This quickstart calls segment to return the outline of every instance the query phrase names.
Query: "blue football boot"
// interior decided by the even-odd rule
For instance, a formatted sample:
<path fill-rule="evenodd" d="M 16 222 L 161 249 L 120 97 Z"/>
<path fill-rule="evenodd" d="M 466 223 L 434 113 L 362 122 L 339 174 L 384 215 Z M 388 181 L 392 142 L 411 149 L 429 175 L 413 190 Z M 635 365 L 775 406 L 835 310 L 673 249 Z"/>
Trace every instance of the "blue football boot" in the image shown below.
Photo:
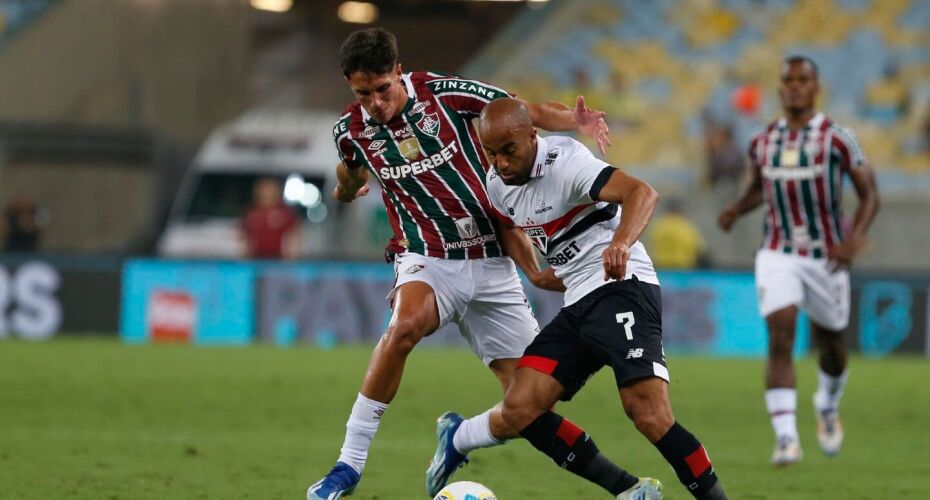
<path fill-rule="evenodd" d="M 436 451 L 426 472 L 426 489 L 430 498 L 435 497 L 448 482 L 452 475 L 461 467 L 468 463 L 468 457 L 456 450 L 453 444 L 453 436 L 464 420 L 462 416 L 453 412 L 446 412 L 438 418 L 436 432 L 438 440 Z"/>
<path fill-rule="evenodd" d="M 360 474 L 347 464 L 342 462 L 338 462 L 324 478 L 309 487 L 307 491 L 307 500 L 335 500 L 352 494 L 356 488 L 360 480 Z"/>

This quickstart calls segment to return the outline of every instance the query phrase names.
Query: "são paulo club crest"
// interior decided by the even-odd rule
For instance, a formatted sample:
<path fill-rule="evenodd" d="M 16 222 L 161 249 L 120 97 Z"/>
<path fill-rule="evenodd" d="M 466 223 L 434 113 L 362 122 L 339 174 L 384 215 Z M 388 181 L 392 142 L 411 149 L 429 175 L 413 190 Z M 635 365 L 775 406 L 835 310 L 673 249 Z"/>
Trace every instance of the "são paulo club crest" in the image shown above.
<path fill-rule="evenodd" d="M 424 133 L 434 137 L 438 135 L 440 128 L 440 121 L 438 118 L 438 113 L 424 114 L 422 118 L 416 123 L 417 128 Z"/>
<path fill-rule="evenodd" d="M 543 227 L 539 226 L 522 227 L 526 235 L 531 239 L 534 246 L 538 249 L 545 255 L 547 252 L 548 237 Z"/>

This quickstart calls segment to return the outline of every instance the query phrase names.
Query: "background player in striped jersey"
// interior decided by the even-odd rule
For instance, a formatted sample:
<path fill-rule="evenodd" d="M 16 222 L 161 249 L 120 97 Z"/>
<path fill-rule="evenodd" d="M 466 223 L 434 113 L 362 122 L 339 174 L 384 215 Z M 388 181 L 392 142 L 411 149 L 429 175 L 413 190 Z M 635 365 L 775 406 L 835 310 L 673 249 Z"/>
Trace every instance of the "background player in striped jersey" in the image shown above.
<path fill-rule="evenodd" d="M 369 171 L 379 181 L 394 233 L 388 251 L 395 255 L 396 283 L 391 293 L 393 314 L 385 334 L 376 347 L 347 424 L 346 437 L 336 465 L 325 477 L 308 488 L 307 499 L 332 499 L 354 492 L 367 459 L 368 450 L 382 417 L 399 386 L 406 358 L 417 343 L 444 325 L 454 321 L 477 355 L 492 371 L 506 391 L 518 359 L 539 329 L 529 308 L 512 260 L 504 252 L 517 262 L 536 286 L 562 290 L 562 284 L 551 271 L 540 272 L 529 240 L 519 231 L 497 231 L 484 185 L 487 166 L 472 121 L 489 102 L 510 94 L 490 84 L 427 72 L 404 73 L 399 63 L 395 37 L 381 28 L 353 32 L 342 46 L 340 58 L 343 73 L 356 98 L 334 127 L 334 137 L 341 159 L 334 196 L 345 203 L 366 194 Z M 495 445 L 519 435 L 507 426 L 496 407 L 468 420 L 450 412 L 439 418 L 437 432 L 440 442 L 427 473 L 427 493 L 435 496 L 473 449 Z M 596 139 L 601 150 L 608 144 L 604 114 L 587 109 L 581 96 L 574 110 L 558 103 L 528 104 L 534 124 L 549 130 L 577 130 Z"/>
<path fill-rule="evenodd" d="M 841 333 L 848 325 L 850 302 L 849 276 L 847 270 L 863 247 L 867 230 L 878 210 L 879 202 L 874 175 L 853 133 L 815 110 L 815 100 L 819 89 L 817 65 L 807 57 L 795 56 L 783 60 L 779 92 L 784 115 L 752 138 L 749 149 L 751 164 L 751 181 L 741 197 L 722 211 L 717 222 L 724 231 L 729 231 L 737 218 L 765 203 L 764 241 L 756 257 L 755 271 L 760 310 L 766 321 L 769 333 L 769 353 L 766 374 L 766 402 L 776 436 L 776 445 L 772 458 L 773 465 L 780 466 L 800 461 L 802 454 L 796 424 L 796 392 L 792 353 L 798 309 L 803 308 L 809 314 L 814 341 L 819 351 L 819 385 L 813 399 L 818 425 L 818 440 L 822 451 L 829 455 L 839 453 L 844 432 L 837 412 L 848 374 L 846 352 Z M 840 203 L 844 176 L 849 176 L 860 200 L 851 229 L 844 232 Z"/>
<path fill-rule="evenodd" d="M 569 400 L 602 366 L 609 366 L 614 374 L 623 408 L 641 433 L 658 449 L 695 499 L 724 500 L 726 496 L 702 444 L 673 417 L 668 392 L 668 372 L 662 344 L 661 291 L 652 262 L 638 239 L 650 219 L 658 198 L 656 191 L 647 184 L 598 159 L 574 139 L 559 136 L 539 137 L 523 104 L 512 98 L 491 102 L 481 113 L 480 138 L 494 168 L 488 175 L 488 193 L 496 214 L 505 226 L 521 228 L 531 239 L 566 285 L 563 308 L 526 349 L 503 403 L 503 417 L 519 433 L 558 465 L 606 489 L 618 499 L 652 500 L 661 498 L 660 484 L 656 479 L 638 478 L 617 467 L 601 454 L 592 439 L 579 427 L 551 410 L 557 400 Z"/>

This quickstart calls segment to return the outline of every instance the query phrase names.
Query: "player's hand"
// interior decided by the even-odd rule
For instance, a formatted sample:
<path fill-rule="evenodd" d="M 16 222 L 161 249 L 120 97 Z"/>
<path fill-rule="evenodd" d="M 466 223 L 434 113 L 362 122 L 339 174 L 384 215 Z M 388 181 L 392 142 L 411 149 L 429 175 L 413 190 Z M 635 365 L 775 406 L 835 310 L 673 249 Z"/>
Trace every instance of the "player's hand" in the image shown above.
<path fill-rule="evenodd" d="M 602 252 L 605 273 L 604 282 L 612 278 L 618 280 L 622 280 L 625 278 L 627 263 L 631 253 L 630 247 L 624 244 L 612 243 Z"/>
<path fill-rule="evenodd" d="M 841 243 L 828 251 L 827 255 L 829 263 L 830 272 L 835 272 L 848 269 L 858 255 L 865 243 L 865 238 L 850 236 Z"/>
<path fill-rule="evenodd" d="M 606 155 L 606 147 L 612 146 L 608 136 L 609 132 L 608 126 L 605 120 L 607 113 L 600 111 L 593 111 L 586 106 L 583 96 L 578 96 L 575 108 L 573 110 L 573 116 L 582 134 L 594 138 L 602 155 Z"/>
<path fill-rule="evenodd" d="M 719 227 L 725 232 L 729 232 L 737 219 L 738 215 L 733 207 L 728 206 L 719 214 L 717 222 Z"/>
<path fill-rule="evenodd" d="M 367 195 L 370 190 L 369 186 L 365 184 L 354 193 L 347 192 L 342 186 L 337 184 L 333 191 L 333 197 L 338 200 L 346 203 L 350 203 L 356 199 Z"/>
<path fill-rule="evenodd" d="M 556 276 L 553 268 L 548 268 L 529 278 L 533 285 L 541 289 L 559 292 L 564 292 L 566 289 L 562 280 Z"/>

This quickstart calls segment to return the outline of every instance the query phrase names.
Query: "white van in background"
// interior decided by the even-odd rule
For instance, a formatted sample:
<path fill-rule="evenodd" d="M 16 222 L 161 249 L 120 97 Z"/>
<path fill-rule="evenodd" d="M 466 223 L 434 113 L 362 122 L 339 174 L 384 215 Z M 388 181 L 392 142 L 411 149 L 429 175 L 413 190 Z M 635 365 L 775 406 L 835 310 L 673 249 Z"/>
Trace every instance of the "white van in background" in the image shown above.
<path fill-rule="evenodd" d="M 172 206 L 167 225 L 158 242 L 159 254 L 166 257 L 189 258 L 242 258 L 245 254 L 245 245 L 240 232 L 240 222 L 252 201 L 254 180 L 263 177 L 279 178 L 283 187 L 282 199 L 295 210 L 301 221 L 301 256 L 323 255 L 336 225 L 331 220 L 335 203 L 330 194 L 335 184 L 335 166 L 338 160 L 332 138 L 332 128 L 338 118 L 337 114 L 302 111 L 255 110 L 213 131 L 201 147 L 186 174 Z"/>

